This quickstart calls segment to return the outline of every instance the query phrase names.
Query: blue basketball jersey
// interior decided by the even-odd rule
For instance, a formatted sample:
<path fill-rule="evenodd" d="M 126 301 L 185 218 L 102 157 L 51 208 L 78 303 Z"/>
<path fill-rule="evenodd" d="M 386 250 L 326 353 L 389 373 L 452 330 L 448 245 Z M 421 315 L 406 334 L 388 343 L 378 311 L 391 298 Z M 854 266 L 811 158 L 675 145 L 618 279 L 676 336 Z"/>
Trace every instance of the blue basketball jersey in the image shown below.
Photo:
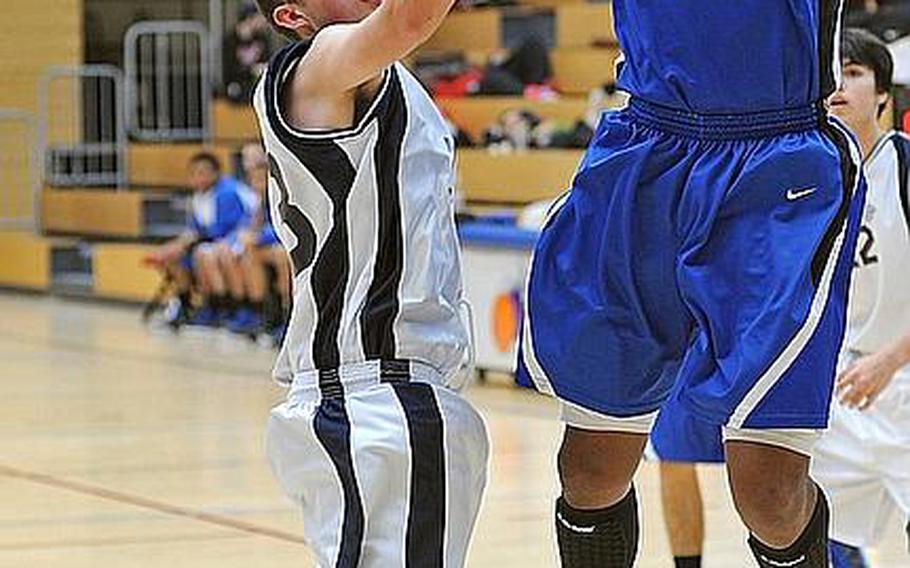
<path fill-rule="evenodd" d="M 625 59 L 620 68 L 619 87 L 633 95 L 653 103 L 698 113 L 748 113 L 806 106 L 827 97 L 834 91 L 840 69 L 838 44 L 841 0 L 613 0 L 616 29 Z"/>

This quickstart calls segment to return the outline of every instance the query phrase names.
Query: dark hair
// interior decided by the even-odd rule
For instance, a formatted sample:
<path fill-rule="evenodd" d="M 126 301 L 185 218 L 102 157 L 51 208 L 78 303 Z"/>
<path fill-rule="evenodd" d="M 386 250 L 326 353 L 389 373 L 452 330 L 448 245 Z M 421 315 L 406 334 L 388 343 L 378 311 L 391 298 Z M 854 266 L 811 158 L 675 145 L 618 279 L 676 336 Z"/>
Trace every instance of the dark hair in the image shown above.
<path fill-rule="evenodd" d="M 276 24 L 273 18 L 273 13 L 278 6 L 289 3 L 294 3 L 294 0 L 254 0 L 260 12 L 265 18 L 274 30 L 285 37 L 297 42 L 300 38 L 294 31 L 283 27 Z"/>
<path fill-rule="evenodd" d="M 842 37 L 842 58 L 845 63 L 850 62 L 867 68 L 873 71 L 875 77 L 876 89 L 878 93 L 890 93 L 893 83 L 893 59 L 887 47 L 881 40 L 871 33 L 863 29 L 857 28 L 849 28 L 844 30 Z M 884 111 L 886 104 L 879 106 L 879 115 Z"/>
<path fill-rule="evenodd" d="M 199 152 L 191 157 L 189 164 L 192 165 L 203 162 L 208 164 L 214 172 L 219 173 L 221 172 L 221 164 L 219 159 L 214 154 L 207 152 Z"/>

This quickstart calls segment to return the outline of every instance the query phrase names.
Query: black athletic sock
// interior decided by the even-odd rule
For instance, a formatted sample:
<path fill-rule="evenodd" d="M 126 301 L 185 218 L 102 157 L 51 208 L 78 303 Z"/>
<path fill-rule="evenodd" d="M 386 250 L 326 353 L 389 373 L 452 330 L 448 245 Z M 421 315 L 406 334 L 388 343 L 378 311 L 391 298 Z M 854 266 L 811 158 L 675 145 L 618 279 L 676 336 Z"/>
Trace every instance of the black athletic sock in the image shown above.
<path fill-rule="evenodd" d="M 701 568 L 702 556 L 698 555 L 699 556 L 678 556 L 674 557 L 674 564 L 675 568 Z"/>
<path fill-rule="evenodd" d="M 828 536 L 829 510 L 826 498 L 822 490 L 817 488 L 817 502 L 811 518 L 803 532 L 794 543 L 785 549 L 776 549 L 763 544 L 753 536 L 749 536 L 749 545 L 758 563 L 761 568 L 778 568 L 782 567 L 799 568 L 825 568 L 829 567 L 828 546 Z"/>
<path fill-rule="evenodd" d="M 634 486 L 627 495 L 619 502 L 607 508 L 598 510 L 581 510 L 571 507 L 562 497 L 557 500 L 555 512 L 558 547 L 563 568 L 632 568 L 637 553 L 639 532 L 637 500 Z"/>
<path fill-rule="evenodd" d="M 255 314 L 262 315 L 264 312 L 264 302 L 260 300 L 261 301 L 256 301 L 248 300 L 247 305 Z"/>

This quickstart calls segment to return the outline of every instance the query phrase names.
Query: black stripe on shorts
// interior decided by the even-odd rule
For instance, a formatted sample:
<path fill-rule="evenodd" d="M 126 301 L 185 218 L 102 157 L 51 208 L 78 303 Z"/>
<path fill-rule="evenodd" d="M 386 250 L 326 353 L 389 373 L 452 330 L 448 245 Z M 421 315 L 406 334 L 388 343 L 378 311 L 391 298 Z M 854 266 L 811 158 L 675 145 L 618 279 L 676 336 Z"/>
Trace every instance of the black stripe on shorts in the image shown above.
<path fill-rule="evenodd" d="M 828 120 L 824 120 L 820 130 L 834 143 L 838 150 L 840 159 L 841 177 L 843 185 L 843 196 L 836 215 L 829 224 L 811 262 L 811 275 L 812 283 L 816 287 L 820 284 L 822 275 L 827 264 L 835 242 L 842 231 L 849 212 L 858 175 L 858 168 L 852 157 L 848 136 Z"/>
<path fill-rule="evenodd" d="M 314 429 L 316 436 L 328 454 L 333 464 L 342 487 L 344 501 L 343 508 L 342 534 L 334 568 L 357 568 L 360 562 L 365 526 L 364 509 L 357 482 L 353 461 L 351 443 L 351 425 L 347 414 L 344 397 L 323 398 L 314 418 Z"/>
<path fill-rule="evenodd" d="M 446 485 L 443 420 L 433 389 L 429 384 L 412 382 L 391 384 L 403 408 L 407 423 L 411 448 L 411 487 L 406 539 L 406 567 L 411 568 L 442 568 L 444 561 L 444 538 L 446 522 Z"/>

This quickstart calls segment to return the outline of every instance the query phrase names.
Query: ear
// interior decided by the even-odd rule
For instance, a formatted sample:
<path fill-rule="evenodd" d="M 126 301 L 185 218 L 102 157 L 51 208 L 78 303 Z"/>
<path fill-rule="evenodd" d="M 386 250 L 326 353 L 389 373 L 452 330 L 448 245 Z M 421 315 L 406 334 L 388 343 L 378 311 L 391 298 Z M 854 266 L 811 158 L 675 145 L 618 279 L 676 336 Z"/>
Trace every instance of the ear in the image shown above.
<path fill-rule="evenodd" d="M 301 7 L 293 3 L 284 3 L 275 8 L 272 14 L 273 21 L 279 26 L 298 33 L 307 29 L 313 29 L 313 24 L 309 17 L 302 11 Z"/>
<path fill-rule="evenodd" d="M 891 98 L 890 93 L 886 92 L 882 92 L 877 94 L 877 101 L 880 107 L 885 106 L 890 102 Z"/>

